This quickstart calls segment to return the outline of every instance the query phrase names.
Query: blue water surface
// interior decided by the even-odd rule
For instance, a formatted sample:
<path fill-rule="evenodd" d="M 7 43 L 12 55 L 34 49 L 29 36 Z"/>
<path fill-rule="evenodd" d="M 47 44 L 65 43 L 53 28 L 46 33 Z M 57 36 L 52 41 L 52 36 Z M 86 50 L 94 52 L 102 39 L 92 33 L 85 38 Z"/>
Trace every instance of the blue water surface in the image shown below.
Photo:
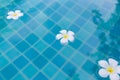
<path fill-rule="evenodd" d="M 106 78 L 101 78 L 98 73 L 99 68 L 98 61 L 102 59 L 114 58 L 116 60 L 120 63 L 120 0 L 0 0 L 0 80 L 110 80 Z M 66 45 L 62 45 L 58 39 L 57 41 L 55 37 L 59 32 L 59 31 L 64 29 L 73 31 L 75 34 L 75 38 L 74 42 L 71 42 Z M 9 11 L 14 11 L 16 10 L 20 10 L 25 14 L 17 20 L 10 20 L 6 19 L 7 15 Z"/>

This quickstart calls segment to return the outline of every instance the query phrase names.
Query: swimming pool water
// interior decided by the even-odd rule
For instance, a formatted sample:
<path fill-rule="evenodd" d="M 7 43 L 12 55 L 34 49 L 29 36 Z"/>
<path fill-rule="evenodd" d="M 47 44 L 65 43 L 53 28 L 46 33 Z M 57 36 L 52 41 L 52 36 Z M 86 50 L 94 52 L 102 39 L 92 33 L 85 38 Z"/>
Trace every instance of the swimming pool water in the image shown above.
<path fill-rule="evenodd" d="M 1 0 L 0 3 L 0 80 L 110 80 L 109 76 L 105 77 L 99 74 L 99 70 L 101 69 L 101 65 L 99 63 L 100 60 L 105 60 L 110 62 L 110 59 L 115 59 L 120 65 L 120 0 L 5 0 Z M 18 10 L 24 15 L 18 17 L 15 19 L 12 17 L 16 17 L 16 14 L 12 15 L 7 14 L 11 11 L 15 11 Z M 62 38 L 70 38 L 68 42 L 64 40 L 61 42 Z M 64 31 L 67 32 L 71 31 L 71 35 L 67 34 L 63 35 Z M 61 33 L 62 37 L 59 39 L 55 38 Z M 111 68 L 107 68 L 107 71 L 110 72 Z M 6 18 L 10 15 L 10 19 Z"/>

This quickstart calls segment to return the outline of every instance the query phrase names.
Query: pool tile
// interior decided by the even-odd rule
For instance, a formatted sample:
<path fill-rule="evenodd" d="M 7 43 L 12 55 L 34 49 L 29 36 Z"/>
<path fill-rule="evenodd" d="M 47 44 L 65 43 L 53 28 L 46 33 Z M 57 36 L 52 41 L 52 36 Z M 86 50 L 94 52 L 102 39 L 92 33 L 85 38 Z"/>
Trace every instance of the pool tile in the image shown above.
<path fill-rule="evenodd" d="M 59 32 L 61 29 L 61 27 L 57 25 L 55 25 L 52 29 L 51 31 L 55 34 L 59 33 Z"/>
<path fill-rule="evenodd" d="M 64 73 L 60 72 L 55 76 L 56 77 L 52 80 L 61 80 L 69 78 L 68 77 L 68 75 L 67 77 Z"/>
<path fill-rule="evenodd" d="M 63 15 L 67 13 L 68 9 L 63 6 L 59 8 L 58 11 L 59 13 Z"/>
<path fill-rule="evenodd" d="M 1 65 L 0 63 L 0 69 L 1 69 L 6 65 L 9 63 L 7 59 L 4 57 L 0 57 L 0 61 Z"/>
<path fill-rule="evenodd" d="M 18 50 L 14 48 L 11 49 L 6 52 L 6 56 L 11 60 L 13 60 L 19 56 L 20 54 Z"/>
<path fill-rule="evenodd" d="M 49 64 L 44 68 L 43 72 L 49 77 L 52 78 L 53 75 L 54 77 L 54 74 L 59 70 L 54 66 L 55 65 Z"/>
<path fill-rule="evenodd" d="M 39 25 L 39 23 L 37 21 L 33 20 L 31 20 L 27 25 L 26 27 L 30 29 L 31 30 L 32 30 L 36 29 Z"/>
<path fill-rule="evenodd" d="M 0 37 L 0 44 L 3 40 L 4 42 L 4 38 Z"/>
<path fill-rule="evenodd" d="M 16 34 L 14 35 L 9 38 L 9 40 L 13 45 L 15 45 L 22 40 L 19 35 Z"/>
<path fill-rule="evenodd" d="M 27 50 L 30 46 L 28 45 L 29 44 L 24 41 L 21 42 L 16 45 L 16 48 L 21 52 L 23 52 Z M 24 47 L 23 48 L 23 46 L 24 46 Z"/>
<path fill-rule="evenodd" d="M 27 13 L 32 16 L 34 16 L 38 14 L 39 13 L 37 9 L 33 7 L 32 9 L 31 7 Z"/>
<path fill-rule="evenodd" d="M 75 50 L 68 46 L 64 48 L 63 48 L 61 52 L 60 53 L 64 55 L 62 56 L 69 57 L 67 56 L 71 57 L 73 55 L 74 51 Z"/>
<path fill-rule="evenodd" d="M 52 3 L 50 7 L 55 10 L 56 10 L 62 5 L 56 1 L 55 3 L 54 1 L 53 5 Z"/>
<path fill-rule="evenodd" d="M 87 55 L 91 54 L 89 52 L 93 51 L 92 50 L 92 48 L 85 44 L 80 48 L 79 52 L 80 51 L 82 54 Z"/>
<path fill-rule="evenodd" d="M 45 3 L 41 2 L 39 2 L 36 6 L 36 8 L 41 9 L 39 10 L 43 10 L 46 6 Z"/>
<path fill-rule="evenodd" d="M 28 62 L 25 58 L 26 57 L 21 56 L 19 57 L 13 62 L 16 66 L 17 68 L 21 69 L 26 66 Z"/>
<path fill-rule="evenodd" d="M 37 69 L 32 65 L 30 63 L 23 71 L 24 74 L 30 79 L 37 73 Z"/>
<path fill-rule="evenodd" d="M 40 56 L 36 58 L 33 62 L 39 69 L 42 69 L 48 62 L 49 61 L 42 56 Z"/>
<path fill-rule="evenodd" d="M 48 20 L 44 22 L 44 26 L 49 29 L 53 27 L 54 26 L 54 22 L 53 21 L 48 19 Z"/>
<path fill-rule="evenodd" d="M 26 28 L 25 27 L 23 28 L 18 31 L 19 35 L 23 37 L 24 38 L 31 32 Z"/>
<path fill-rule="evenodd" d="M 65 60 L 62 56 L 58 55 L 51 61 L 57 66 L 60 67 L 62 67 L 65 62 Z"/>
<path fill-rule="evenodd" d="M 50 33 L 48 33 L 43 37 L 45 38 L 43 38 L 46 43 L 51 44 L 55 39 L 54 35 Z"/>
<path fill-rule="evenodd" d="M 57 52 L 53 49 L 51 48 L 47 48 L 43 53 L 42 55 L 46 57 L 46 58 L 50 60 L 51 59 L 55 56 Z"/>
<path fill-rule="evenodd" d="M 57 13 L 53 13 L 51 17 L 51 18 L 54 22 L 58 22 L 62 17 L 61 15 Z"/>
<path fill-rule="evenodd" d="M 89 73 L 89 74 L 93 74 L 94 72 L 95 70 L 96 72 L 97 65 L 92 62 L 88 60 L 86 62 L 82 67 L 82 69 Z M 89 66 L 89 67 L 88 68 L 88 66 Z"/>
<path fill-rule="evenodd" d="M 49 16 L 54 12 L 53 9 L 49 8 L 48 8 L 44 10 L 44 13 Z"/>
<path fill-rule="evenodd" d="M 53 48 L 57 50 L 60 50 L 63 46 L 59 41 L 55 41 L 52 45 Z"/>
<path fill-rule="evenodd" d="M 28 14 L 24 14 L 23 18 L 22 16 L 21 19 L 23 22 L 23 23 L 27 23 L 31 18 Z"/>
<path fill-rule="evenodd" d="M 73 64 L 69 63 L 67 63 L 62 69 L 67 75 L 71 77 L 75 74 L 76 70 L 76 68 Z"/>
<path fill-rule="evenodd" d="M 48 80 L 46 76 L 44 74 L 40 73 L 38 74 L 36 75 L 38 76 L 34 76 L 36 77 L 32 80 L 36 80 L 40 79 L 44 80 Z"/>
<path fill-rule="evenodd" d="M 39 38 L 34 34 L 30 34 L 26 39 L 26 41 L 32 45 L 36 42 L 37 42 Z"/>
<path fill-rule="evenodd" d="M 71 61 L 75 64 L 79 66 L 80 66 L 84 63 L 85 59 L 85 57 L 84 57 L 78 53 L 77 53 L 72 57 Z"/>
<path fill-rule="evenodd" d="M 24 80 L 25 78 L 20 74 L 19 74 L 12 79 L 14 80 Z"/>
<path fill-rule="evenodd" d="M 13 76 L 15 76 L 18 71 L 17 70 L 12 64 L 10 64 L 7 66 L 2 70 L 1 69 L 1 73 L 6 80 L 10 80 Z M 8 74 L 9 74 L 9 75 L 8 76 Z"/>
<path fill-rule="evenodd" d="M 35 49 L 31 48 L 29 49 L 25 52 L 25 56 L 29 59 L 31 60 L 37 57 L 39 54 Z"/>
<path fill-rule="evenodd" d="M 42 41 L 38 41 L 34 46 L 36 50 L 37 49 L 40 53 L 41 51 L 42 53 L 43 49 L 44 51 L 47 45 Z"/>
<path fill-rule="evenodd" d="M 81 46 L 82 42 L 80 40 L 76 39 L 73 43 L 70 43 L 70 46 L 76 49 L 77 49 Z"/>
<path fill-rule="evenodd" d="M 6 50 L 11 48 L 13 46 L 9 43 L 7 42 L 3 42 L 1 43 L 0 44 L 0 51 L 5 52 Z"/>
<path fill-rule="evenodd" d="M 0 30 L 4 29 L 7 25 L 7 24 L 4 20 L 0 19 Z"/>

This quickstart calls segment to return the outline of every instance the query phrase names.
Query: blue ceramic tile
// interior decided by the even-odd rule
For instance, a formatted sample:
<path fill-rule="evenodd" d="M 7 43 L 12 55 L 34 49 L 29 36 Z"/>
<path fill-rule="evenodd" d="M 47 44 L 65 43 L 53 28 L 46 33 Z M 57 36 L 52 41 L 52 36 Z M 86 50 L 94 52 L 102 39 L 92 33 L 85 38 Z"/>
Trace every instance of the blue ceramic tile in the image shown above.
<path fill-rule="evenodd" d="M 24 15 L 26 16 L 21 17 L 21 20 L 25 23 L 27 23 L 31 18 L 29 15 L 25 14 Z"/>
<path fill-rule="evenodd" d="M 9 50 L 8 50 L 6 54 L 6 55 L 9 59 L 13 60 L 20 55 L 20 53 L 17 49 L 13 48 Z"/>
<path fill-rule="evenodd" d="M 47 45 L 42 41 L 40 41 L 36 43 L 34 47 L 40 52 L 41 52 L 45 49 Z"/>
<path fill-rule="evenodd" d="M 2 68 L 6 65 L 8 64 L 8 60 L 6 58 L 2 57 L 0 57 L 0 61 L 1 65 L 0 63 L 0 68 Z"/>
<path fill-rule="evenodd" d="M 31 48 L 29 49 L 25 52 L 25 56 L 31 60 L 37 57 L 39 54 L 35 49 Z"/>
<path fill-rule="evenodd" d="M 52 27 L 53 27 L 54 23 L 52 20 L 47 20 L 46 22 L 45 20 L 44 26 L 49 29 Z"/>
<path fill-rule="evenodd" d="M 47 59 L 46 59 L 42 56 L 40 56 L 36 58 L 33 62 L 39 69 L 42 69 L 47 63 L 48 62 Z"/>
<path fill-rule="evenodd" d="M 32 65 L 31 64 L 29 65 L 24 69 L 23 73 L 30 79 L 35 75 L 36 72 L 37 74 L 37 69 Z"/>
<path fill-rule="evenodd" d="M 20 74 L 16 76 L 15 77 L 13 80 L 24 80 L 25 78 L 21 75 Z"/>
<path fill-rule="evenodd" d="M 41 10 L 43 10 L 45 7 L 46 6 L 45 3 L 41 2 L 37 4 L 36 7 Z"/>
<path fill-rule="evenodd" d="M 13 36 L 9 38 L 9 42 L 10 42 L 14 45 L 15 45 L 22 40 L 16 33 L 14 36 L 13 34 Z"/>
<path fill-rule="evenodd" d="M 53 64 L 49 64 L 44 68 L 43 72 L 50 78 L 52 78 L 54 75 L 58 70 Z"/>
<path fill-rule="evenodd" d="M 45 39 L 43 40 L 49 44 L 51 44 L 55 39 L 54 35 L 50 33 L 47 33 L 44 37 L 43 39 Z"/>
<path fill-rule="evenodd" d="M 75 74 L 76 70 L 76 68 L 73 64 L 69 63 L 67 63 L 63 68 L 63 70 L 67 75 L 71 77 Z"/>
<path fill-rule="evenodd" d="M 29 22 L 27 26 L 27 28 L 31 29 L 32 30 L 33 30 L 39 26 L 39 23 L 37 21 L 33 20 Z"/>
<path fill-rule="evenodd" d="M 0 43 L 4 40 L 1 36 L 0 38 Z"/>
<path fill-rule="evenodd" d="M 26 39 L 26 41 L 32 45 L 36 42 L 37 42 L 39 38 L 35 35 L 34 34 L 30 34 Z"/>
<path fill-rule="evenodd" d="M 16 59 L 13 63 L 15 64 L 17 68 L 22 69 L 24 66 L 25 68 L 25 65 L 29 62 L 22 56 L 20 56 L 20 57 Z"/>
<path fill-rule="evenodd" d="M 52 14 L 51 19 L 56 22 L 57 22 L 63 17 L 59 14 L 57 13 L 53 13 L 55 14 Z"/>
<path fill-rule="evenodd" d="M 28 43 L 27 43 L 24 41 L 21 42 L 16 45 L 16 48 L 21 52 L 22 52 L 26 51 L 29 47 Z M 24 47 L 23 48 L 23 46 L 24 46 Z"/>
<path fill-rule="evenodd" d="M 61 45 L 59 41 L 55 41 L 52 45 L 52 47 L 56 49 L 56 50 L 60 50 L 63 46 Z"/>
<path fill-rule="evenodd" d="M 49 16 L 54 12 L 51 8 L 47 8 L 44 12 L 45 14 Z"/>
<path fill-rule="evenodd" d="M 60 3 L 56 2 L 54 2 L 50 7 L 54 9 L 55 10 L 59 8 L 60 7 Z"/>
<path fill-rule="evenodd" d="M 95 66 L 97 65 L 92 62 L 88 60 L 82 67 L 84 70 L 90 74 L 93 74 L 97 66 Z M 88 66 L 89 66 L 89 67 L 88 68 Z"/>
<path fill-rule="evenodd" d="M 44 80 L 48 80 L 44 74 L 40 73 L 39 74 L 38 73 L 36 77 L 35 75 L 35 78 L 32 80 L 36 80 L 40 79 Z"/>
<path fill-rule="evenodd" d="M 92 51 L 92 48 L 91 48 L 87 45 L 86 44 L 82 46 L 79 51 L 83 54 L 88 55 L 90 54 L 88 53 Z"/>
<path fill-rule="evenodd" d="M 4 68 L 1 72 L 4 78 L 7 80 L 11 79 L 14 75 L 15 76 L 16 73 L 18 72 L 16 68 L 11 64 L 10 64 Z M 8 76 L 8 74 L 9 74 L 9 75 Z"/>
<path fill-rule="evenodd" d="M 25 28 L 20 29 L 18 32 L 22 37 L 26 37 L 30 32 L 27 28 L 23 27 Z"/>
<path fill-rule="evenodd" d="M 53 49 L 51 48 L 47 48 L 43 53 L 42 55 L 46 57 L 46 58 L 50 60 L 52 58 L 56 55 L 57 52 Z"/>
<path fill-rule="evenodd" d="M 53 59 L 52 63 L 53 62 L 56 66 L 60 67 L 64 65 L 63 64 L 65 63 L 65 60 L 62 56 L 58 55 Z"/>

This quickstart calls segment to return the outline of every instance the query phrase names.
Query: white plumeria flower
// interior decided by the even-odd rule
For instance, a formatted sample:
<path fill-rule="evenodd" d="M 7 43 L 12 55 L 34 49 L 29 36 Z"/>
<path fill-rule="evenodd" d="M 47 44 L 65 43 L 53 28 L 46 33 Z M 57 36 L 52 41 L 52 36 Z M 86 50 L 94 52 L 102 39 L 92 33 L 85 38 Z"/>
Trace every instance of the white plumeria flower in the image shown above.
<path fill-rule="evenodd" d="M 7 19 L 12 19 L 16 20 L 20 17 L 24 15 L 23 14 L 20 10 L 15 10 L 15 12 L 13 11 L 9 11 L 8 14 Z"/>
<path fill-rule="evenodd" d="M 99 75 L 104 78 L 108 77 L 109 75 L 110 79 L 111 80 L 120 80 L 120 75 L 119 77 L 120 71 L 120 65 L 117 64 L 119 63 L 115 60 L 111 58 L 107 60 L 109 61 L 108 62 L 104 60 L 101 60 L 97 63 L 103 68 L 99 70 Z"/>
<path fill-rule="evenodd" d="M 74 32 L 65 30 L 61 30 L 59 35 L 58 33 L 56 36 L 56 38 L 57 40 L 62 39 L 60 40 L 61 44 L 67 44 L 69 42 L 67 41 L 73 42 L 74 40 Z"/>

